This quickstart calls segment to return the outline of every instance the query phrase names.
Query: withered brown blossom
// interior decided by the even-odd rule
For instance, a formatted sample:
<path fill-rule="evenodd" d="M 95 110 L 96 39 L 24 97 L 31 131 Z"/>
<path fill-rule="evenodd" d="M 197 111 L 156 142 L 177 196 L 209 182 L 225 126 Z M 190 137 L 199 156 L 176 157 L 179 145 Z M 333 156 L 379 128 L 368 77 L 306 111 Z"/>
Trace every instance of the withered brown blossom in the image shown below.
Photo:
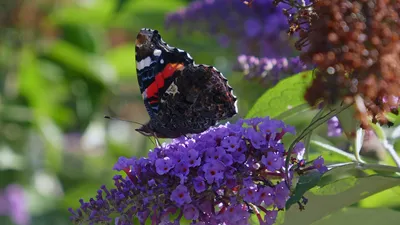
<path fill-rule="evenodd" d="M 292 31 L 300 33 L 300 38 L 297 43 L 298 47 L 304 49 L 301 58 L 304 62 L 316 65 L 317 69 L 313 83 L 306 92 L 305 98 L 311 105 L 315 105 L 321 100 L 330 103 L 343 100 L 349 103 L 355 102 L 358 116 L 365 127 L 371 118 L 373 123 L 388 124 L 385 113 L 390 112 L 397 113 L 400 103 L 400 0 L 314 0 L 306 7 L 292 7 L 292 18 L 302 18 L 296 21 L 304 27 Z M 309 11 L 308 15 L 301 17 L 301 11 Z M 293 8 L 298 9 L 293 13 Z M 297 23 L 291 23 L 293 27 Z"/>

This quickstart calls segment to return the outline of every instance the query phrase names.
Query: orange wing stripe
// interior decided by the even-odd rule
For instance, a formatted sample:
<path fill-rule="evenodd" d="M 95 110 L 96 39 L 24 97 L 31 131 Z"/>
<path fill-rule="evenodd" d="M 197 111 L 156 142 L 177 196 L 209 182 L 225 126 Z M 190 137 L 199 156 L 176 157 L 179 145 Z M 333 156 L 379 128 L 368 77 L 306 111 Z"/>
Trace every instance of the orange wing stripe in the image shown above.
<path fill-rule="evenodd" d="M 159 97 L 158 95 L 159 89 L 163 87 L 164 85 L 165 80 L 173 75 L 176 70 L 181 70 L 184 66 L 183 64 L 173 63 L 168 63 L 162 71 L 157 74 L 156 74 L 154 82 L 149 85 L 145 91 L 146 93 L 147 98 L 149 98 L 153 97 L 157 98 Z M 153 100 L 149 103 L 156 103 L 158 102 Z"/>

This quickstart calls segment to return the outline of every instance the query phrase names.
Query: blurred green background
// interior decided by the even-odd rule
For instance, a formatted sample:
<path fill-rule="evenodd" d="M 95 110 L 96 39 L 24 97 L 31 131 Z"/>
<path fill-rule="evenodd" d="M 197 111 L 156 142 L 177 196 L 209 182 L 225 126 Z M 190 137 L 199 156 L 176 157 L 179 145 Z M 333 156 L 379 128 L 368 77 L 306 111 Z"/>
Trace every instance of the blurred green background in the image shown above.
<path fill-rule="evenodd" d="M 112 184 L 112 177 L 115 173 L 111 168 L 119 156 L 144 156 L 154 144 L 133 130 L 139 126 L 125 122 L 104 120 L 104 115 L 109 115 L 128 120 L 145 123 L 148 119 L 137 84 L 135 64 L 134 42 L 137 32 L 143 27 L 157 29 L 169 44 L 187 50 L 198 63 L 213 64 L 227 76 L 240 98 L 240 107 L 242 112 L 246 112 L 250 106 L 263 91 L 261 85 L 255 89 L 254 84 L 238 85 L 242 80 L 241 74 L 233 76 L 230 69 L 237 56 L 228 50 L 219 47 L 213 38 L 198 34 L 178 38 L 173 30 L 168 31 L 164 30 L 164 19 L 166 14 L 186 5 L 190 1 L 180 0 L 156 1 L 140 0 L 39 0 L 34 1 L 12 0 L 1 0 L 0 7 L 0 224 L 70 224 L 68 207 L 79 208 L 79 199 L 92 197 L 101 184 Z M 22 215 L 27 209 L 30 219 L 20 215 L 13 216 L 9 207 L 17 207 Z M 7 198 L 15 196 L 14 206 L 7 205 Z"/>
<path fill-rule="evenodd" d="M 57 224 L 70 224 L 68 208 L 79 208 L 79 198 L 87 199 L 94 196 L 101 184 L 112 185 L 112 176 L 116 173 L 111 169 L 119 156 L 144 156 L 154 145 L 151 141 L 135 132 L 136 125 L 126 122 L 105 120 L 104 114 L 144 124 L 148 119 L 138 88 L 136 77 L 134 43 L 137 32 L 143 27 L 158 29 L 168 44 L 187 50 L 198 63 L 212 64 L 227 76 L 239 99 L 240 116 L 244 116 L 254 102 L 266 90 L 255 82 L 243 81 L 242 74 L 232 72 L 232 66 L 236 62 L 237 52 L 219 46 L 214 38 L 200 33 L 179 36 L 172 30 L 164 30 L 164 16 L 191 2 L 187 0 L 165 0 L 159 1 L 137 0 L 0 0 L 0 225 Z M 366 207 L 400 207 L 399 201 L 395 201 L 393 197 L 399 198 L 400 192 L 398 188 L 388 190 L 380 196 L 373 196 L 358 205 Z M 300 127 L 304 127 L 312 114 L 303 121 L 294 122 Z M 11 213 L 12 206 L 20 214 L 15 215 Z"/>

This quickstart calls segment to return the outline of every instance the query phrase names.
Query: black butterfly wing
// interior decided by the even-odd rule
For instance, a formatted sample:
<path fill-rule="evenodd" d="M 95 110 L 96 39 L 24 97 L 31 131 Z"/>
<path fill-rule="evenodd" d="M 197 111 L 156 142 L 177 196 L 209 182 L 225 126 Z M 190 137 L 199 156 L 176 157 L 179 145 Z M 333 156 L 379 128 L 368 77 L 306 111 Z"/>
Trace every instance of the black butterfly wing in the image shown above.
<path fill-rule="evenodd" d="M 199 133 L 216 124 L 217 121 L 229 118 L 237 113 L 236 104 L 236 98 L 232 93 L 232 89 L 227 83 L 227 79 L 218 71 L 214 67 L 203 65 L 196 65 L 190 55 L 184 51 L 170 46 L 163 41 L 157 31 L 146 29 L 142 29 L 139 33 L 136 42 L 136 55 L 138 79 L 144 102 L 151 119 L 147 124 L 137 130 L 145 135 L 150 136 L 173 138 L 190 133 Z"/>

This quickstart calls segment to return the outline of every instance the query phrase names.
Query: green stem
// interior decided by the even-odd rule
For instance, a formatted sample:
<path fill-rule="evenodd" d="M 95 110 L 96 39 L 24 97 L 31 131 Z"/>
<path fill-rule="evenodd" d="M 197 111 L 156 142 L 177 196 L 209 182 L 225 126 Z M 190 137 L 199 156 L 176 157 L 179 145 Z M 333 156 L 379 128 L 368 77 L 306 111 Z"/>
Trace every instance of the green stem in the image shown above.
<path fill-rule="evenodd" d="M 315 129 L 327 121 L 332 117 L 338 114 L 344 110 L 351 106 L 351 104 L 339 104 L 341 105 L 337 107 L 324 115 L 323 116 L 323 112 L 327 109 L 326 105 L 320 112 L 318 112 L 311 122 L 310 125 L 305 128 L 295 139 L 291 144 L 288 150 L 285 165 L 285 170 L 288 171 L 288 166 L 289 168 L 291 154 L 293 151 L 293 149 L 298 142 L 299 142 L 306 136 Z"/>
<path fill-rule="evenodd" d="M 384 171 L 389 172 L 400 173 L 400 168 L 399 168 L 392 166 L 376 164 L 370 164 L 358 163 L 357 167 L 363 170 L 369 169 L 373 170 Z"/>
<path fill-rule="evenodd" d="M 400 169 L 400 158 L 394 148 L 392 144 L 389 143 L 387 139 L 383 139 L 385 140 L 381 140 L 381 142 L 387 151 L 391 156 L 394 162 L 396 163 L 397 167 L 399 167 Z"/>

